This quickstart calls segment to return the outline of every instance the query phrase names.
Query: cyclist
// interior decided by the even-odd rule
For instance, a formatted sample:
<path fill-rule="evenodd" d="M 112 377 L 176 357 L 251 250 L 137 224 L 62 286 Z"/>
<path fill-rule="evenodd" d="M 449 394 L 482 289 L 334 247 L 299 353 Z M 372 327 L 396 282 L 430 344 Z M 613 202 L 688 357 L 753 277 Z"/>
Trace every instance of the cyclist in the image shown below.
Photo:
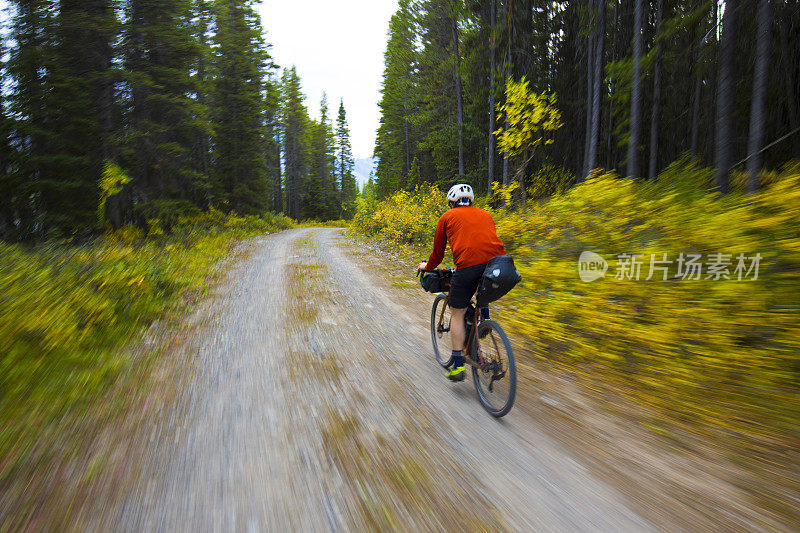
<path fill-rule="evenodd" d="M 472 205 L 474 201 L 474 194 L 471 186 L 467 184 L 456 184 L 447 193 L 447 199 L 450 209 L 441 216 L 435 229 L 434 248 L 427 262 L 423 262 L 418 265 L 417 271 L 430 271 L 436 268 L 443 259 L 446 245 L 449 241 L 456 267 L 452 278 L 449 299 L 451 310 L 450 326 L 452 347 L 452 364 L 446 376 L 452 381 L 463 381 L 465 376 L 465 359 L 463 355 L 466 334 L 464 324 L 464 317 L 470 300 L 478 287 L 487 262 L 494 257 L 506 254 L 504 246 L 497 236 L 494 221 L 489 213 Z M 484 319 L 489 308 L 483 308 Z"/>

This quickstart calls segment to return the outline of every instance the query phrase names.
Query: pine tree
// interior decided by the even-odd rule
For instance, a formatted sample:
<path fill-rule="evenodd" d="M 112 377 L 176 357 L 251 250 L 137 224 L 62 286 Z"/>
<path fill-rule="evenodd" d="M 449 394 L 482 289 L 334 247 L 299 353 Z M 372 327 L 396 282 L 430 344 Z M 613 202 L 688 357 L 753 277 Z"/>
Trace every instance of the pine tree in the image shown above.
<path fill-rule="evenodd" d="M 281 155 L 281 144 L 280 103 L 281 93 L 280 80 L 275 78 L 274 72 L 270 72 L 270 76 L 266 79 L 264 87 L 265 101 L 264 128 L 265 132 L 264 147 L 266 170 L 269 189 L 269 209 L 274 212 L 283 212 L 285 208 L 283 201 Z"/>
<path fill-rule="evenodd" d="M 308 114 L 303 103 L 304 96 L 301 91 L 300 82 L 296 72 L 296 67 L 292 67 L 283 71 L 281 83 L 282 98 L 281 121 L 281 131 L 284 159 L 286 199 L 286 207 L 285 212 L 291 217 L 297 219 L 302 215 L 301 206 L 301 196 L 306 187 L 308 164 L 307 132 L 309 124 Z"/>
<path fill-rule="evenodd" d="M 341 196 L 342 218 L 352 218 L 355 208 L 355 200 L 358 194 L 357 185 L 353 174 L 354 160 L 352 153 L 349 134 L 349 129 L 346 118 L 346 112 L 342 100 L 340 100 L 336 125 L 336 174 L 340 189 Z"/>
<path fill-rule="evenodd" d="M 408 174 L 414 154 L 415 138 L 414 128 L 411 122 L 412 108 L 415 102 L 413 78 L 418 57 L 415 48 L 416 32 L 411 7 L 410 0 L 400 0 L 397 12 L 392 16 L 389 26 L 389 38 L 384 56 L 384 65 L 382 96 L 379 105 L 381 112 L 380 124 L 378 129 L 374 154 L 378 159 L 376 174 L 376 186 L 379 196 L 385 196 L 403 186 L 403 179 Z"/>
<path fill-rule="evenodd" d="M 94 226 L 98 199 L 98 188 L 106 161 L 111 159 L 115 151 L 112 139 L 113 98 L 110 75 L 112 56 L 111 42 L 116 39 L 117 27 L 113 12 L 114 6 L 109 0 L 61 0 L 58 20 L 57 41 L 53 66 L 51 98 L 57 143 L 54 147 L 58 158 L 58 167 L 51 178 L 60 184 L 56 187 L 59 200 L 48 217 L 66 229 L 87 231 Z"/>
<path fill-rule="evenodd" d="M 193 24 L 195 37 L 198 47 L 198 56 L 195 77 L 198 89 L 196 111 L 198 115 L 198 123 L 201 127 L 197 127 L 190 157 L 192 170 L 196 173 L 197 179 L 192 190 L 195 195 L 193 199 L 194 203 L 200 206 L 207 207 L 211 204 L 211 186 L 210 181 L 211 167 L 212 129 L 210 113 L 210 105 L 213 90 L 215 69 L 215 60 L 213 46 L 213 34 L 215 27 L 213 0 L 193 0 Z"/>
<path fill-rule="evenodd" d="M 16 12 L 12 25 L 12 34 L 16 45 L 11 49 L 6 73 L 15 82 L 8 97 L 8 110 L 10 115 L 17 118 L 9 135 L 17 148 L 14 167 L 7 188 L 11 190 L 11 203 L 15 218 L 20 222 L 15 225 L 16 233 L 21 236 L 46 233 L 52 226 L 48 213 L 57 215 L 59 205 L 58 182 L 53 179 L 55 166 L 51 163 L 54 155 L 55 134 L 52 129 L 52 116 L 48 97 L 53 68 L 55 17 L 52 4 L 43 0 L 16 0 Z"/>
<path fill-rule="evenodd" d="M 415 114 L 413 122 L 421 132 L 425 132 L 418 142 L 419 152 L 417 156 L 422 174 L 433 179 L 441 186 L 449 185 L 458 174 L 458 152 L 459 134 L 457 89 L 454 77 L 455 61 L 453 50 L 452 17 L 452 6 L 450 0 L 426 0 L 422 5 L 423 12 L 420 17 L 421 25 L 421 41 L 422 47 L 419 53 L 419 70 L 417 78 L 420 91 L 420 98 L 415 104 Z"/>
<path fill-rule="evenodd" d="M 134 212 L 127 215 L 141 222 L 148 218 L 172 218 L 192 208 L 192 199 L 198 196 L 194 190 L 199 180 L 197 172 L 193 171 L 190 164 L 192 145 L 197 137 L 197 129 L 206 127 L 200 121 L 202 114 L 197 108 L 197 81 L 191 72 L 198 62 L 199 49 L 191 23 L 192 7 L 188 0 L 130 0 L 128 7 L 128 19 L 124 42 L 129 98 L 126 103 L 127 145 L 123 160 L 133 180 L 131 202 Z"/>
<path fill-rule="evenodd" d="M 7 74 L 15 83 L 9 98 L 9 108 L 18 119 L 5 135 L 14 137 L 18 151 L 9 154 L 12 159 L 18 157 L 19 164 L 3 188 L 13 189 L 7 200 L 14 204 L 14 224 L 23 236 L 44 235 L 86 235 L 95 229 L 99 185 L 105 160 L 112 157 L 113 101 L 111 74 L 112 46 L 118 30 L 114 15 L 115 2 L 108 0 L 62 0 L 57 7 L 54 2 L 20 0 L 15 2 L 16 12 L 12 29 L 16 45 L 11 51 Z"/>
<path fill-rule="evenodd" d="M 0 90 L 0 238 L 10 237 L 17 225 L 17 204 L 19 200 L 19 186 L 14 168 L 16 153 L 11 143 L 11 137 L 13 130 L 13 123 L 7 112 L 7 104 L 4 92 Z M 6 80 L 6 67 L 4 59 L 6 52 L 4 43 L 0 42 L 0 80 Z"/>
<path fill-rule="evenodd" d="M 323 93 L 320 105 L 320 121 L 310 121 L 309 128 L 309 153 L 310 163 L 308 185 L 303 191 L 305 197 L 303 201 L 304 209 L 303 217 L 321 220 L 329 220 L 338 216 L 340 209 L 340 201 L 333 173 L 334 165 L 334 136 L 329 122 L 328 113 L 327 96 Z"/>
<path fill-rule="evenodd" d="M 369 205 L 373 205 L 376 199 L 376 188 L 374 176 L 374 171 L 371 171 L 367 182 L 360 193 L 360 197 Z"/>
<path fill-rule="evenodd" d="M 216 4 L 216 65 L 217 75 L 214 88 L 212 113 L 214 128 L 214 161 L 212 189 L 215 202 L 243 214 L 259 214 L 268 206 L 269 194 L 266 172 L 265 133 L 264 129 L 266 106 L 264 95 L 265 70 L 272 64 L 261 34 L 262 30 L 259 16 L 253 7 L 254 0 L 218 0 Z"/>
<path fill-rule="evenodd" d="M 340 194 L 335 173 L 336 159 L 336 138 L 328 114 L 327 96 L 323 92 L 323 99 L 321 106 L 320 129 L 319 128 L 321 154 L 319 172 L 323 179 L 323 194 L 325 199 L 323 219 L 330 220 L 338 218 L 341 211 Z"/>

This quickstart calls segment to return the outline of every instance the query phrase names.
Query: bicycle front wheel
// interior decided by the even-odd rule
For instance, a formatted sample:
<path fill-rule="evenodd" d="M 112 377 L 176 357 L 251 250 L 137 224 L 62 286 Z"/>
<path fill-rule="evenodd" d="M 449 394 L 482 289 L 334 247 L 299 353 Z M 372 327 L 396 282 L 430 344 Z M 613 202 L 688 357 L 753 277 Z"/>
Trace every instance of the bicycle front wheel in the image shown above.
<path fill-rule="evenodd" d="M 479 399 L 484 408 L 494 417 L 501 417 L 508 413 L 513 405 L 516 392 L 516 368 L 514 356 L 509 339 L 498 323 L 492 320 L 486 320 L 478 327 L 479 359 L 483 363 L 472 367 L 473 378 Z"/>
<path fill-rule="evenodd" d="M 431 335 L 433 347 L 437 361 L 440 365 L 446 368 L 452 363 L 452 354 L 450 332 L 450 323 L 451 313 L 448 304 L 448 295 L 444 293 L 440 293 L 436 297 L 433 303 L 431 314 Z"/>

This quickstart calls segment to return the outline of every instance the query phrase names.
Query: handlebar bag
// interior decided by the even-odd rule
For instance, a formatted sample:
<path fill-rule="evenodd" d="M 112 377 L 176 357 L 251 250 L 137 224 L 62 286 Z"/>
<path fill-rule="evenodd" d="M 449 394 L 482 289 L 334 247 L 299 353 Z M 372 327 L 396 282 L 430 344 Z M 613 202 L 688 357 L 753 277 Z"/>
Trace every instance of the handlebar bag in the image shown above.
<path fill-rule="evenodd" d="M 477 300 L 478 306 L 483 306 L 489 303 L 497 300 L 506 294 L 523 279 L 514 264 L 513 258 L 507 254 L 501 256 L 497 256 L 489 260 L 482 276 L 477 295 Z"/>
<path fill-rule="evenodd" d="M 436 269 L 430 272 L 426 272 L 421 276 L 420 283 L 424 290 L 431 293 L 448 292 L 450 289 L 450 285 L 452 274 L 450 271 L 442 269 Z"/>

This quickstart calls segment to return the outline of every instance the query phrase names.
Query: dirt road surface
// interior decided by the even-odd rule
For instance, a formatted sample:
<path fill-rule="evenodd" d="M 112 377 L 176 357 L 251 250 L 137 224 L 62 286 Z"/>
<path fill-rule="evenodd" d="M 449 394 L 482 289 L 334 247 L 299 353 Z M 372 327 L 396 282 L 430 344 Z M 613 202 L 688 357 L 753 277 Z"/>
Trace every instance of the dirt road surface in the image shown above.
<path fill-rule="evenodd" d="M 632 512 L 620 494 L 590 473 L 541 431 L 547 420 L 535 420 L 517 408 L 502 420 L 495 420 L 479 406 L 471 380 L 449 384 L 433 357 L 428 330 L 430 294 L 408 301 L 360 262 L 341 245 L 340 230 L 307 228 L 266 236 L 251 243 L 250 253 L 230 270 L 205 307 L 208 316 L 191 340 L 190 359 L 175 406 L 137 433 L 136 454 L 132 452 L 117 484 L 121 497 L 90 502 L 79 512 L 82 529 L 137 531 L 274 531 L 421 530 L 650 531 L 654 527 Z"/>

